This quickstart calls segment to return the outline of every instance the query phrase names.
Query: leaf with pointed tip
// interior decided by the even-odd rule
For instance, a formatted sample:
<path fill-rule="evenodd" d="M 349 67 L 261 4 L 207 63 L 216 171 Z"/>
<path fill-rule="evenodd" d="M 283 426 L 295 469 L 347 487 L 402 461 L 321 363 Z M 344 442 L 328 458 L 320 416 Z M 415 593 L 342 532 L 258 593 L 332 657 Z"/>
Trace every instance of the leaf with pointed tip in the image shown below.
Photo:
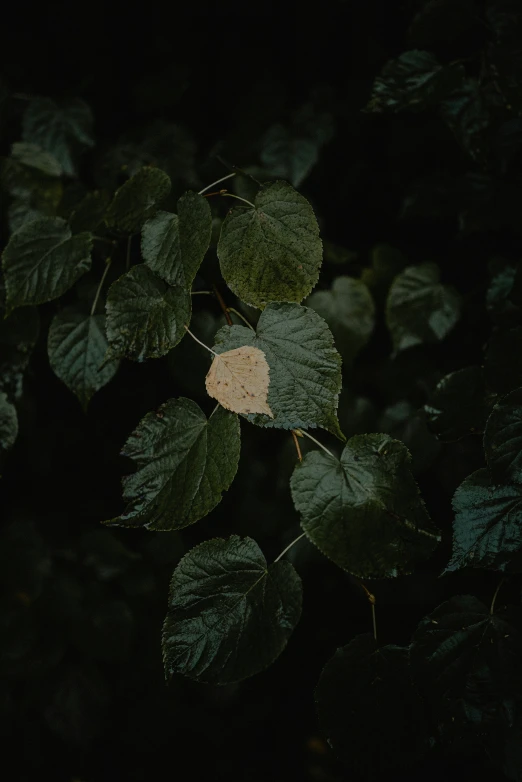
<path fill-rule="evenodd" d="M 79 277 L 89 270 L 91 263 L 92 236 L 88 232 L 73 235 L 65 220 L 56 218 L 42 218 L 25 224 L 12 235 L 3 253 L 2 257 L 6 288 L 6 308 L 8 313 L 16 307 L 43 303 L 59 297 L 71 287 Z"/>
<path fill-rule="evenodd" d="M 347 645 L 338 649 L 324 667 L 315 691 L 315 697 L 320 727 L 334 751 L 347 766 L 357 769 L 365 780 L 381 780 L 388 776 L 389 769 L 409 765 L 427 749 L 425 722 L 422 702 L 411 681 L 407 648 L 390 645 L 380 647 L 371 635 L 358 635 Z"/>
<path fill-rule="evenodd" d="M 158 168 L 150 167 L 143 167 L 117 190 L 105 216 L 106 225 L 123 233 L 132 235 L 139 232 L 144 222 L 156 212 L 159 204 L 170 194 L 171 182 L 167 174 Z"/>
<path fill-rule="evenodd" d="M 355 435 L 348 441 L 339 460 L 332 455 L 317 451 L 308 452 L 302 462 L 296 465 L 290 483 L 292 498 L 297 511 L 301 514 L 301 524 L 307 536 L 320 550 L 340 567 L 360 578 L 392 577 L 411 572 L 417 562 L 430 556 L 440 538 L 439 531 L 431 522 L 410 470 L 410 455 L 404 444 L 384 434 Z"/>
<path fill-rule="evenodd" d="M 105 334 L 105 318 L 103 314 L 93 315 L 76 305 L 72 305 L 57 313 L 51 323 L 48 336 L 48 352 L 50 364 L 55 373 L 77 397 L 85 411 L 94 393 L 111 381 L 118 368 L 118 361 L 112 361 L 102 366 L 107 349 L 107 340 Z"/>
<path fill-rule="evenodd" d="M 79 99 L 74 99 L 60 106 L 49 98 L 37 97 L 30 102 L 23 116 L 22 129 L 23 141 L 38 145 L 51 154 L 59 161 L 65 174 L 73 177 L 76 173 L 76 161 L 79 153 L 86 148 L 92 147 L 94 143 L 92 136 L 92 114 L 88 105 Z"/>
<path fill-rule="evenodd" d="M 373 331 L 375 324 L 375 306 L 369 288 L 360 280 L 346 276 L 340 276 L 335 279 L 330 290 L 313 292 L 306 303 L 326 320 L 332 332 L 337 347 L 345 361 L 350 363 L 367 343 Z"/>
<path fill-rule="evenodd" d="M 191 310 L 191 297 L 189 292 L 179 286 L 170 287 L 158 277 L 144 263 L 133 267 L 110 286 L 106 301 L 107 323 L 107 336 L 109 344 L 109 356 L 126 357 L 140 362 L 147 358 L 157 358 L 162 356 L 178 344 L 185 334 L 184 325 L 189 325 Z"/>
<path fill-rule="evenodd" d="M 207 198 L 188 190 L 177 202 L 178 215 L 161 210 L 143 225 L 142 232 L 141 249 L 144 260 L 151 269 L 169 284 L 177 284 L 189 290 L 210 244 L 212 228 L 212 217 Z"/>
<path fill-rule="evenodd" d="M 206 541 L 189 551 L 182 559 L 174 572 L 170 586 L 169 607 L 163 629 L 163 655 L 166 678 L 179 673 L 202 682 L 218 685 L 231 684 L 258 673 L 269 665 L 281 654 L 300 617 L 302 600 L 301 579 L 288 561 L 278 561 L 269 566 L 255 540 L 234 535 L 227 540 L 219 538 Z"/>
<path fill-rule="evenodd" d="M 334 346 L 332 335 L 323 319 L 312 310 L 299 304 L 281 303 L 272 303 L 262 312 L 257 325 L 257 331 L 241 326 L 224 327 L 216 334 L 214 352 L 221 353 L 245 346 L 258 347 L 265 355 L 270 371 L 270 383 L 268 389 L 268 405 L 274 417 L 256 414 L 246 416 L 255 425 L 288 429 L 323 427 L 343 439 L 340 431 L 336 413 L 341 384 L 341 359 Z"/>
<path fill-rule="evenodd" d="M 208 394 L 215 399 L 224 407 L 237 413 L 257 413 L 267 415 L 273 419 L 273 415 L 267 403 L 267 396 L 269 384 L 269 369 L 264 353 L 257 348 L 244 346 L 215 356 L 206 378 L 206 389 Z"/>
<path fill-rule="evenodd" d="M 484 445 L 486 458 L 493 480 L 500 483 L 514 482 L 520 484 L 522 483 L 522 388 L 519 388 L 499 401 L 494 407 L 487 423 L 484 435 Z"/>
<path fill-rule="evenodd" d="M 6 451 L 11 448 L 15 441 L 18 434 L 18 419 L 16 409 L 13 404 L 9 402 L 5 393 L 0 392 L 0 451 Z"/>
<path fill-rule="evenodd" d="M 455 571 L 464 567 L 472 567 L 511 572 L 520 572 L 522 568 L 522 539 L 520 533 L 522 522 L 522 486 L 514 484 L 505 485 L 493 483 L 487 469 L 479 469 L 464 480 L 455 492 L 452 503 L 455 514 L 453 526 L 453 548 L 452 557 L 445 572 Z"/>
<path fill-rule="evenodd" d="M 128 505 L 121 516 L 106 523 L 110 525 L 141 527 L 154 530 L 174 530 L 193 524 L 206 515 L 220 502 L 222 493 L 228 489 L 237 471 L 240 448 L 240 430 L 237 415 L 218 407 L 208 420 L 196 403 L 186 398 L 169 400 L 156 411 L 148 413 L 127 440 L 122 453 L 135 461 L 137 468 L 136 472 L 126 477 L 123 483 L 123 498 Z"/>
<path fill-rule="evenodd" d="M 284 301 L 299 302 L 310 293 L 317 282 L 322 261 L 322 247 L 317 220 L 308 201 L 286 182 L 278 181 L 262 186 L 255 199 L 254 209 L 234 208 L 223 221 L 217 249 L 222 275 L 230 289 L 247 304 L 262 308 L 272 301 Z"/>
<path fill-rule="evenodd" d="M 424 408 L 430 429 L 444 442 L 450 442 L 458 440 L 468 435 L 483 431 L 494 401 L 495 396 L 487 392 L 485 384 L 483 368 L 478 366 L 469 366 L 451 373 L 441 379 L 432 393 L 428 403 Z"/>
<path fill-rule="evenodd" d="M 459 294 L 450 286 L 439 283 L 440 274 L 438 266 L 433 263 L 425 263 L 418 266 L 409 266 L 396 277 L 389 291 L 386 306 L 386 322 L 392 338 L 395 351 L 400 351 L 418 344 L 441 341 L 459 320 L 461 303 Z"/>

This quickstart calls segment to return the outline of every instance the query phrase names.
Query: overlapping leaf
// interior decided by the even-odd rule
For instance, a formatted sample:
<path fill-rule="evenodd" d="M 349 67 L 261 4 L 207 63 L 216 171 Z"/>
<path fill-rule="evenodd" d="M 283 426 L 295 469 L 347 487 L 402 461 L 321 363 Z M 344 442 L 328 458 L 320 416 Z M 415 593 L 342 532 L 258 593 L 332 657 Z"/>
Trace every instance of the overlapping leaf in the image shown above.
<path fill-rule="evenodd" d="M 262 186 L 255 199 L 255 205 L 253 209 L 234 208 L 227 216 L 223 223 L 217 249 L 222 275 L 233 292 L 246 303 L 262 308 L 272 301 L 284 301 L 299 302 L 310 293 L 317 281 L 322 260 L 322 246 L 317 221 L 309 202 L 286 182 L 279 181 Z"/>
<path fill-rule="evenodd" d="M 429 403 L 424 406 L 428 423 L 433 432 L 444 442 L 456 441 L 468 435 L 482 432 L 496 396 L 487 392 L 482 366 L 469 366 L 451 373 L 442 378 L 430 396 Z"/>
<path fill-rule="evenodd" d="M 239 681 L 262 670 L 275 660 L 283 650 L 301 615 L 302 591 L 300 578 L 289 562 L 281 561 L 268 565 L 256 542 L 250 538 L 242 539 L 235 535 L 226 540 L 217 538 L 204 542 L 185 555 L 174 572 L 170 587 L 169 608 L 163 629 L 163 655 L 166 675 L 169 679 L 173 673 L 180 673 L 196 680 L 213 684 L 228 684 Z"/>
<path fill-rule="evenodd" d="M 138 232 L 146 220 L 153 215 L 161 202 L 168 196 L 171 186 L 171 181 L 167 174 L 158 168 L 150 167 L 143 167 L 117 190 L 105 216 L 107 225 L 123 233 L 131 235 Z"/>
<path fill-rule="evenodd" d="M 122 452 L 136 463 L 136 472 L 123 480 L 123 498 L 128 505 L 121 516 L 106 523 L 125 526 L 142 527 L 154 530 L 174 530 L 190 525 L 209 513 L 220 501 L 223 492 L 229 488 L 237 469 L 240 447 L 239 421 L 236 415 L 218 407 L 208 420 L 196 403 L 188 399 L 170 399 L 156 411 L 148 413 L 128 439 Z"/>
<path fill-rule="evenodd" d="M 109 355 L 116 357 L 127 357 L 137 361 L 142 361 L 146 358 L 155 358 L 163 356 L 180 341 L 185 334 L 184 325 L 189 325 L 191 309 L 191 298 L 189 292 L 179 286 L 169 286 L 158 277 L 143 263 L 133 267 L 112 284 L 108 292 L 106 304 L 107 318 L 107 335 L 109 346 Z"/>
<path fill-rule="evenodd" d="M 323 319 L 312 310 L 297 304 L 283 303 L 272 303 L 261 314 L 255 334 L 251 329 L 241 326 L 223 327 L 216 336 L 215 352 L 220 353 L 247 345 L 258 348 L 265 354 L 270 372 L 270 382 L 268 392 L 268 404 L 273 414 L 273 419 L 262 415 L 249 415 L 248 419 L 256 425 L 288 429 L 322 427 L 341 437 L 336 413 L 341 383 L 341 359 L 334 346 L 332 335 Z"/>
<path fill-rule="evenodd" d="M 42 303 L 57 298 L 70 288 L 82 274 L 89 270 L 91 263 L 92 235 L 86 232 L 73 235 L 65 220 L 58 218 L 42 218 L 25 224 L 11 236 L 2 256 L 6 287 L 6 307 L 8 312 L 19 306 Z"/>
<path fill-rule="evenodd" d="M 212 227 L 212 216 L 207 199 L 189 190 L 177 202 L 178 214 L 160 211 L 143 225 L 141 247 L 143 257 L 148 266 L 163 279 L 170 284 L 177 284 L 189 289 L 202 262 L 210 242 Z"/>
<path fill-rule="evenodd" d="M 494 480 L 500 483 L 514 482 L 520 484 L 522 483 L 522 389 L 519 388 L 499 401 L 494 407 L 488 420 L 484 436 L 484 446 L 489 469 Z"/>
<path fill-rule="evenodd" d="M 118 361 L 113 361 L 103 364 L 108 345 L 105 333 L 105 316 L 101 314 L 91 314 L 80 307 L 73 305 L 62 310 L 54 316 L 49 329 L 48 340 L 48 350 L 50 365 L 55 373 L 78 398 L 85 410 L 92 396 L 112 379 L 118 368 Z"/>
<path fill-rule="evenodd" d="M 327 556 L 342 568 L 361 578 L 390 577 L 410 572 L 418 561 L 429 557 L 440 538 L 437 528 L 431 522 L 410 470 L 410 455 L 402 443 L 383 434 L 355 435 L 348 442 L 339 460 L 323 452 L 312 451 L 295 467 L 290 486 L 295 507 L 301 515 L 301 524 L 309 539 Z"/>

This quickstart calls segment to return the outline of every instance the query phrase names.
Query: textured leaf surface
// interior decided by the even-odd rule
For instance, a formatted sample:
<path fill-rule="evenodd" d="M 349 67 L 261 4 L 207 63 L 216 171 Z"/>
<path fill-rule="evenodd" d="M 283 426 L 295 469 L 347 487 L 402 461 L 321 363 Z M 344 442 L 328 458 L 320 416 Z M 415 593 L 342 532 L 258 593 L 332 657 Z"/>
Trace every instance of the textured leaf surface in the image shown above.
<path fill-rule="evenodd" d="M 18 419 L 16 409 L 13 404 L 9 402 L 5 393 L 0 392 L 0 451 L 6 451 L 11 448 L 15 441 L 18 434 Z"/>
<path fill-rule="evenodd" d="M 331 330 L 337 347 L 345 361 L 351 362 L 368 341 L 374 328 L 375 322 L 375 306 L 370 292 L 367 286 L 360 280 L 346 276 L 342 276 L 335 279 L 330 291 L 318 291 L 312 294 L 307 301 L 307 305 L 313 309 L 325 319 Z"/>
<path fill-rule="evenodd" d="M 453 93 L 445 98 L 441 105 L 441 112 L 444 119 L 465 151 L 473 158 L 479 160 L 485 156 L 487 147 L 486 132 L 490 122 L 490 115 L 482 95 L 479 82 L 474 79 L 465 79 Z"/>
<path fill-rule="evenodd" d="M 236 295 L 246 303 L 262 308 L 272 301 L 286 301 L 299 302 L 310 293 L 317 281 L 322 260 L 322 246 L 317 221 L 309 202 L 286 182 L 278 181 L 262 187 L 256 196 L 254 209 L 235 208 L 227 216 L 223 223 L 217 249 L 222 274 L 227 284 Z"/>
<path fill-rule="evenodd" d="M 424 720 L 421 701 L 411 682 L 407 649 L 392 645 L 379 647 L 371 635 L 358 635 L 347 646 L 338 649 L 323 669 L 315 694 L 320 727 L 334 751 L 348 767 L 358 770 L 364 780 L 380 780 L 387 776 L 389 769 L 407 765 L 414 761 L 425 749 L 423 731 Z"/>
<path fill-rule="evenodd" d="M 155 530 L 168 530 L 179 529 L 194 523 L 210 512 L 219 502 L 224 491 L 228 489 L 236 473 L 240 449 L 240 432 L 238 417 L 220 407 L 207 419 L 197 404 L 188 399 L 170 399 L 156 411 L 148 413 L 128 439 L 122 452 L 136 463 L 137 471 L 123 480 L 123 498 L 127 504 L 124 514 L 108 523 L 125 526 L 142 527 Z"/>
<path fill-rule="evenodd" d="M 215 357 L 206 378 L 206 388 L 209 395 L 217 400 L 223 407 L 237 413 L 257 413 L 267 415 L 273 419 L 273 415 L 267 403 L 267 399 L 269 383 L 269 369 L 264 353 L 257 348 L 246 346 L 223 353 Z"/>
<path fill-rule="evenodd" d="M 86 195 L 75 208 L 69 219 L 70 228 L 74 232 L 87 231 L 95 231 L 103 220 L 111 200 L 109 193 L 101 190 L 98 190 L 87 193 Z"/>
<path fill-rule="evenodd" d="M 141 247 L 143 257 L 148 266 L 163 279 L 170 284 L 177 284 L 189 289 L 200 266 L 210 243 L 212 227 L 212 216 L 207 199 L 196 193 L 189 191 L 180 198 L 177 204 L 178 214 L 160 211 L 143 225 Z"/>
<path fill-rule="evenodd" d="M 88 233 L 81 233 L 73 236 L 65 220 L 58 218 L 43 218 L 25 224 L 11 236 L 2 256 L 6 287 L 6 304 L 8 312 L 16 307 L 32 304 L 40 304 L 59 297 L 73 285 L 80 276 L 90 269 L 91 262 L 92 236 Z"/>
<path fill-rule="evenodd" d="M 110 355 L 130 358 L 137 361 L 163 356 L 180 341 L 185 334 L 184 325 L 189 325 L 191 309 L 191 295 L 179 286 L 170 287 L 159 278 L 144 264 L 138 264 L 112 284 L 108 292 L 106 304 L 107 318 L 107 334 Z"/>
<path fill-rule="evenodd" d="M 339 460 L 325 453 L 317 451 L 310 452 L 295 467 L 290 484 L 294 504 L 301 517 L 301 524 L 309 539 L 327 556 L 342 568 L 361 578 L 390 577 L 410 572 L 418 561 L 429 557 L 440 538 L 438 531 L 430 520 L 410 471 L 410 456 L 404 444 L 383 434 L 355 435 L 348 442 Z"/>
<path fill-rule="evenodd" d="M 428 423 L 433 432 L 444 442 L 449 442 L 458 440 L 465 436 L 483 431 L 495 397 L 487 392 L 482 367 L 476 366 L 470 366 L 451 373 L 442 378 L 432 393 L 429 402 L 425 407 Z"/>
<path fill-rule="evenodd" d="M 513 482 L 522 484 L 522 389 L 519 388 L 499 401 L 494 407 L 487 424 L 484 436 L 484 447 L 488 464 L 493 480 L 503 483 Z"/>
<path fill-rule="evenodd" d="M 160 202 L 168 196 L 171 186 L 170 179 L 167 174 L 158 168 L 150 167 L 143 167 L 117 190 L 106 214 L 105 220 L 108 226 L 127 234 L 133 234 L 138 232 L 143 224 L 157 209 Z"/>
<path fill-rule="evenodd" d="M 100 368 L 104 360 L 108 345 L 105 333 L 105 316 L 101 314 L 92 315 L 75 305 L 62 309 L 52 320 L 48 336 L 48 352 L 50 364 L 55 373 L 78 398 L 85 410 L 94 393 L 108 383 L 117 371 L 118 362 L 112 361 Z"/>
<path fill-rule="evenodd" d="M 217 538 L 204 542 L 186 554 L 174 572 L 170 587 L 169 608 L 163 630 L 163 656 L 167 678 L 176 672 L 207 683 L 228 684 L 239 681 L 262 670 L 275 660 L 283 650 L 301 615 L 302 591 L 300 578 L 290 562 L 278 561 L 269 566 L 255 540 L 233 536 L 227 540 Z"/>
<path fill-rule="evenodd" d="M 495 570 L 520 572 L 522 564 L 520 553 L 522 546 L 522 485 L 504 485 L 492 483 L 488 469 L 479 469 L 464 480 L 455 493 L 452 503 L 455 514 L 452 557 L 445 571 L 453 571 L 468 566 Z"/>
<path fill-rule="evenodd" d="M 372 97 L 365 110 L 373 112 L 396 111 L 407 109 L 421 110 L 438 101 L 461 79 L 462 67 L 442 66 L 431 53 L 420 50 L 413 50 L 402 53 L 397 59 L 387 62 L 379 77 L 375 79 L 372 90 Z"/>
<path fill-rule="evenodd" d="M 223 327 L 216 336 L 215 352 L 220 353 L 247 345 L 258 348 L 265 354 L 270 370 L 270 383 L 268 391 L 268 404 L 275 418 L 258 415 L 249 415 L 248 419 L 256 425 L 288 429 L 321 427 L 340 435 L 336 412 L 341 385 L 341 358 L 335 349 L 332 336 L 325 322 L 311 309 L 295 304 L 273 303 L 266 308 L 259 318 L 256 334 L 249 328 L 239 326 Z"/>
<path fill-rule="evenodd" d="M 446 336 L 456 323 L 460 315 L 460 297 L 454 289 L 439 282 L 440 275 L 438 265 L 431 263 L 425 263 L 418 266 L 409 266 L 395 278 L 388 295 L 386 307 L 386 321 L 391 334 L 395 351 L 398 352 L 412 346 L 428 342 L 438 342 Z"/>
<path fill-rule="evenodd" d="M 74 99 L 60 106 L 49 98 L 40 97 L 32 100 L 25 111 L 22 124 L 23 140 L 38 145 L 56 158 L 62 166 L 64 173 L 71 176 L 76 174 L 76 159 L 79 152 L 94 145 L 92 134 L 92 116 L 89 106 L 79 99 Z"/>

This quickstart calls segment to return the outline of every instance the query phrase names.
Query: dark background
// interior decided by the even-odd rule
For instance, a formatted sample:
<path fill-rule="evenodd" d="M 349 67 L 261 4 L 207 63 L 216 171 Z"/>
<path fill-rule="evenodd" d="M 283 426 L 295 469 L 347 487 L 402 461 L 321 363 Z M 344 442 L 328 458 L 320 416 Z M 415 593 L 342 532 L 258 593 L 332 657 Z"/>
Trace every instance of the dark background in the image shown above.
<path fill-rule="evenodd" d="M 170 575 L 183 551 L 213 535 L 250 534 L 259 542 L 269 561 L 300 531 L 287 484 L 295 458 L 290 436 L 242 426 L 242 457 L 236 481 L 216 511 L 193 528 L 163 536 L 133 530 L 109 531 L 98 523 L 121 512 L 119 477 L 129 468 L 119 449 L 142 416 L 172 396 L 187 395 L 209 410 L 185 351 L 139 365 L 124 361 L 115 380 L 95 396 L 86 414 L 47 365 L 45 330 L 56 308 L 53 302 L 42 307 L 42 332 L 28 371 L 19 410 L 21 433 L 2 470 L 1 499 L 5 655 L 1 700 L 6 758 L 13 759 L 9 779 L 31 780 L 44 772 L 57 781 L 151 780 L 165 775 L 217 780 L 354 780 L 329 752 L 317 729 L 312 693 L 322 668 L 335 649 L 362 632 L 371 632 L 371 614 L 360 585 L 302 542 L 289 555 L 304 581 L 304 615 L 285 652 L 267 671 L 234 687 L 212 688 L 176 678 L 168 689 L 163 680 L 160 640 Z M 496 226 L 462 232 L 455 213 L 436 207 L 405 220 L 404 203 L 418 179 L 446 177 L 454 182 L 476 168 L 438 117 L 431 113 L 377 116 L 363 113 L 375 76 L 386 61 L 410 47 L 408 27 L 421 2 L 385 3 L 362 0 L 313 4 L 248 3 L 194 4 L 190 13 L 165 6 L 97 10 L 94 6 L 64 4 L 14 9 L 2 37 L 3 81 L 17 94 L 81 97 L 93 108 L 97 146 L 101 149 L 158 117 L 181 124 L 194 140 L 201 187 L 227 172 L 214 150 L 238 166 L 257 164 L 256 142 L 270 124 L 286 119 L 319 88 L 335 121 L 336 133 L 300 190 L 315 205 L 324 238 L 354 252 L 352 274 L 369 265 L 373 247 L 386 241 L 412 261 L 433 260 L 440 264 L 445 282 L 454 283 L 468 303 L 462 321 L 443 346 L 411 351 L 394 361 L 382 316 L 371 342 L 344 377 L 344 432 L 377 431 L 385 409 L 398 402 L 408 402 L 413 411 L 425 403 L 428 391 L 445 372 L 479 361 L 489 327 L 482 301 L 492 254 L 516 258 L 521 250 L 518 233 Z M 379 639 L 406 645 L 418 621 L 448 596 L 465 591 L 489 602 L 499 580 L 495 574 L 466 573 L 438 579 L 450 553 L 453 490 L 483 460 L 479 437 L 439 448 L 426 430 L 407 429 L 400 429 L 418 461 L 417 478 L 432 517 L 444 533 L 443 545 L 413 576 L 367 585 L 376 593 Z M 475 778 L 491 773 L 487 761 L 464 749 L 459 755 L 433 756 L 403 774 L 403 780 L 431 779 L 460 770 Z M 487 42 L 490 32 L 479 19 L 463 31 L 439 36 L 435 51 L 444 60 L 471 55 Z M 3 156 L 18 137 L 16 109 L 1 140 Z M 81 174 L 87 186 L 93 186 L 97 149 L 85 156 Z M 325 287 L 340 270 L 326 263 L 320 286 Z M 197 301 L 196 309 L 211 309 L 219 325 L 219 310 L 214 303 Z M 515 599 L 516 586 L 506 585 L 503 600 Z M 150 98 L 154 81 L 159 80 L 161 98 Z M 201 283 L 215 282 L 211 263 Z M 178 96 L 180 68 L 187 88 Z"/>

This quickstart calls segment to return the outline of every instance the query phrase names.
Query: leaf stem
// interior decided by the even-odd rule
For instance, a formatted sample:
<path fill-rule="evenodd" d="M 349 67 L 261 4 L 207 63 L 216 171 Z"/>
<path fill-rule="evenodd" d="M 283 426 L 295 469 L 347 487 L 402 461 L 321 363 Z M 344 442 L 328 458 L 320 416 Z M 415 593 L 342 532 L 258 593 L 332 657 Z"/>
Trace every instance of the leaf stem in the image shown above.
<path fill-rule="evenodd" d="M 214 294 L 217 298 L 221 308 L 225 316 L 228 325 L 232 327 L 233 323 L 229 313 L 228 308 L 216 285 L 213 285 Z"/>
<path fill-rule="evenodd" d="M 490 615 L 493 615 L 497 596 L 502 585 L 505 579 L 505 575 L 504 577 L 502 577 L 498 585 L 497 586 L 493 596 L 490 608 Z"/>
<path fill-rule="evenodd" d="M 253 175 L 245 171 L 239 167 L 226 161 L 222 156 L 216 154 L 216 159 L 226 167 L 233 170 L 238 173 L 254 181 L 257 185 L 261 187 L 262 183 L 256 179 Z"/>
<path fill-rule="evenodd" d="M 109 239 L 108 238 L 95 235 L 93 235 L 93 239 L 96 241 L 102 242 L 108 244 L 109 244 L 114 247 L 118 244 L 115 240 Z"/>
<path fill-rule="evenodd" d="M 311 440 L 323 450 L 330 456 L 335 459 L 336 458 L 332 452 L 315 438 L 305 430 L 297 429 L 295 431 L 298 436 L 305 436 Z"/>
<path fill-rule="evenodd" d="M 209 295 L 213 296 L 215 294 L 211 291 L 207 291 L 203 290 L 204 291 L 191 291 L 191 295 Z"/>
<path fill-rule="evenodd" d="M 101 291 L 103 285 L 111 264 L 112 260 L 109 256 L 105 262 L 106 265 L 99 284 L 96 293 L 90 313 L 91 317 L 94 316 L 96 308 Z"/>
<path fill-rule="evenodd" d="M 130 257 L 131 247 L 132 235 L 128 237 L 127 241 L 126 256 L 126 260 L 125 265 L 126 271 L 128 271 L 130 266 Z"/>
<path fill-rule="evenodd" d="M 299 443 L 298 438 L 295 431 L 291 429 L 291 433 L 293 438 L 297 453 L 297 455 L 299 462 L 302 462 L 302 454 Z"/>
<path fill-rule="evenodd" d="M 245 317 L 239 311 L 232 307 L 227 307 L 227 311 L 230 313 L 233 313 L 243 321 L 251 330 L 255 332 L 254 328 Z"/>
<path fill-rule="evenodd" d="M 274 563 L 278 561 L 285 555 L 287 551 L 291 548 L 300 540 L 304 537 L 306 533 L 304 532 L 303 532 L 296 538 L 278 555 L 274 561 Z"/>
<path fill-rule="evenodd" d="M 218 356 L 218 354 L 206 345 L 193 334 L 185 324 L 184 327 L 188 334 L 199 344 L 215 356 Z"/>
<path fill-rule="evenodd" d="M 226 192 L 224 192 L 220 194 L 224 197 L 231 197 L 239 200 L 247 204 L 251 207 L 255 209 L 256 208 L 254 204 L 246 199 L 243 198 L 234 194 Z"/>
<path fill-rule="evenodd" d="M 229 174 L 217 180 L 201 190 L 198 194 L 201 195 L 212 188 L 214 186 L 224 181 L 234 177 L 236 176 L 236 172 Z"/>
<path fill-rule="evenodd" d="M 372 619 L 373 627 L 373 636 L 375 641 L 377 641 L 377 632 L 376 617 L 375 602 L 371 602 Z"/>

